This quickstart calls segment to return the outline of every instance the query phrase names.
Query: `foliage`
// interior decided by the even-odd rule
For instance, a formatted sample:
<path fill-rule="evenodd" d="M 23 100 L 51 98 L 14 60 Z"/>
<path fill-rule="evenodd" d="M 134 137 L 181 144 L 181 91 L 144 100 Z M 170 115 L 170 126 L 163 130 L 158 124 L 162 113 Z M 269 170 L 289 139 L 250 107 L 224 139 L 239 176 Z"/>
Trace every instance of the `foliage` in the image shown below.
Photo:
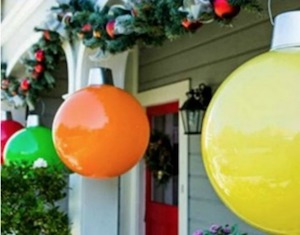
<path fill-rule="evenodd" d="M 67 214 L 61 211 L 57 205 L 58 201 L 66 197 L 67 175 L 67 171 L 61 168 L 49 167 L 44 166 L 35 168 L 27 163 L 18 164 L 12 163 L 11 164 L 2 166 L 1 177 L 1 234 L 18 234 L 22 235 L 26 234 L 35 235 L 69 235 L 70 233 Z"/>
<path fill-rule="evenodd" d="M 25 100 L 30 109 L 33 110 L 34 109 L 34 105 L 37 101 L 40 95 L 40 92 L 44 90 L 50 90 L 55 87 L 55 79 L 51 74 L 57 66 L 63 55 L 63 52 L 61 46 L 61 40 L 58 34 L 54 32 L 46 32 L 42 38 L 36 43 L 31 47 L 29 52 L 30 56 L 28 58 L 24 58 L 22 61 L 25 67 L 26 72 L 26 76 L 20 79 L 19 80 L 12 76 L 6 76 L 6 64 L 1 64 L 1 88 L 5 93 L 6 98 L 9 100 L 15 96 L 19 96 L 21 99 Z M 43 30 L 35 29 L 38 31 L 42 31 Z"/>
<path fill-rule="evenodd" d="M 173 152 L 171 144 L 169 137 L 165 134 L 156 130 L 151 133 L 150 140 L 148 147 L 146 151 L 145 158 L 146 165 L 153 175 L 156 181 L 161 184 L 167 183 L 170 178 L 173 174 L 174 167 L 172 163 L 172 158 Z"/>
<path fill-rule="evenodd" d="M 202 229 L 197 230 L 192 234 L 195 235 L 247 235 L 247 233 L 243 233 L 239 232 L 238 227 L 237 225 L 229 226 L 227 223 L 225 226 L 221 226 L 217 224 L 212 224 L 208 230 L 200 230 Z"/>
<path fill-rule="evenodd" d="M 3 97 L 18 107 L 26 103 L 31 111 L 34 109 L 34 105 L 38 99 L 41 91 L 54 88 L 55 84 L 55 80 L 51 74 L 62 57 L 63 53 L 61 48 L 62 40 L 68 40 L 71 42 L 75 39 L 81 39 L 85 46 L 91 48 L 96 48 L 101 52 L 97 55 L 107 56 L 108 53 L 114 54 L 122 52 L 131 48 L 137 45 L 154 46 L 161 45 L 167 40 L 172 40 L 186 34 L 194 33 L 208 18 L 210 22 L 214 21 L 229 24 L 239 11 L 239 9 L 244 9 L 259 12 L 262 10 L 257 0 L 227 0 L 237 11 L 233 14 L 228 12 L 223 16 L 216 13 L 213 0 L 209 2 L 209 10 L 203 12 L 199 10 L 196 17 L 194 8 L 197 4 L 198 9 L 203 9 L 202 1 L 163 0 L 141 1 L 134 0 L 128 1 L 122 5 L 118 4 L 114 5 L 107 5 L 102 8 L 91 0 L 71 0 L 66 5 L 66 1 L 58 0 L 59 5 L 51 8 L 52 12 L 52 18 L 50 17 L 46 23 L 44 28 L 36 29 L 38 31 L 43 31 L 43 37 L 35 44 L 31 47 L 30 51 L 31 55 L 27 58 L 23 60 L 26 70 L 26 76 L 20 79 L 10 76 L 6 77 L 2 72 L 2 79 L 1 88 Z M 5 71 L 5 66 L 2 66 L 2 71 Z"/>

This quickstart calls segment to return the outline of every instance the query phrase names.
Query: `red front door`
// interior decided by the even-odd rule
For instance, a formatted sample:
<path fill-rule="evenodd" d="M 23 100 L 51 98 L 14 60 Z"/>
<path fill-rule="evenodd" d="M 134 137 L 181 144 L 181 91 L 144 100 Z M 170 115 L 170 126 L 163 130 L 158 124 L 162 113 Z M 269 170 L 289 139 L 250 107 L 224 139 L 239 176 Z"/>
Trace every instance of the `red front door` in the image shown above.
<path fill-rule="evenodd" d="M 173 102 L 167 104 L 152 106 L 147 108 L 147 113 L 151 126 L 152 131 L 158 131 L 167 135 L 170 141 L 172 150 L 172 173 L 167 183 L 159 184 L 152 173 L 148 168 L 146 172 L 146 235 L 178 235 L 178 108 L 179 102 Z"/>

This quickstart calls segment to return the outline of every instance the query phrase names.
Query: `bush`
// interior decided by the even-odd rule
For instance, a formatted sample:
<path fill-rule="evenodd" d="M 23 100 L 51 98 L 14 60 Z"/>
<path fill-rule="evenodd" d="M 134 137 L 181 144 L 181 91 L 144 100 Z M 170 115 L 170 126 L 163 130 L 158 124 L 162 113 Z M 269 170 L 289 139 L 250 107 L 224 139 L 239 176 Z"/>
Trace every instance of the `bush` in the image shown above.
<path fill-rule="evenodd" d="M 51 167 L 42 159 L 38 159 L 33 166 L 26 163 L 13 163 L 7 166 L 2 166 L 1 177 L 1 203 L 1 234 L 26 235 L 69 235 L 70 233 L 67 214 L 61 210 L 57 204 L 58 201 L 66 197 L 67 177 L 68 173 L 66 169 Z"/>

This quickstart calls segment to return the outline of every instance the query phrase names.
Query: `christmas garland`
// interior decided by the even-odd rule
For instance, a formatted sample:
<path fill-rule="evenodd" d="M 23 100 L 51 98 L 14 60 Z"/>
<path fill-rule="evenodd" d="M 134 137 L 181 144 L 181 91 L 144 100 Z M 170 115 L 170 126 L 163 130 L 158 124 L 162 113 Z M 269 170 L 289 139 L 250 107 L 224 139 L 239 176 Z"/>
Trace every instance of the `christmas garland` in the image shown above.
<path fill-rule="evenodd" d="M 6 64 L 2 63 L 1 66 L 1 81 L 2 97 L 3 97 L 17 107 L 22 106 L 26 102 L 30 110 L 34 110 L 34 105 L 39 97 L 40 93 L 44 90 L 51 90 L 55 85 L 55 79 L 51 74 L 55 69 L 63 55 L 63 51 L 61 45 L 61 39 L 57 33 L 48 31 L 44 31 L 42 38 L 30 48 L 28 59 L 27 58 L 22 61 L 25 67 L 27 76 L 20 79 L 10 76 L 6 77 Z"/>
<path fill-rule="evenodd" d="M 151 171 L 154 178 L 159 184 L 163 184 L 167 183 L 171 176 L 173 175 L 174 167 L 172 163 L 173 153 L 172 146 L 168 136 L 161 132 L 155 130 L 151 133 L 150 140 L 145 156 L 145 161 L 147 168 Z"/>
<path fill-rule="evenodd" d="M 132 0 L 113 5 L 107 4 L 102 8 L 98 2 L 94 3 L 86 0 L 58 0 L 59 5 L 51 8 L 51 13 L 46 22 L 41 26 L 34 30 L 43 32 L 43 37 L 29 49 L 30 53 L 29 57 L 23 60 L 26 70 L 26 76 L 20 79 L 10 76 L 6 77 L 5 66 L 1 68 L 2 79 L 1 83 L 2 97 L 11 102 L 17 107 L 22 105 L 26 102 L 30 109 L 33 110 L 42 90 L 49 90 L 55 86 L 55 80 L 51 74 L 55 69 L 63 56 L 63 52 L 61 48 L 62 42 L 64 40 L 74 41 L 80 38 L 85 46 L 91 48 L 98 48 L 95 59 L 102 59 L 111 54 L 119 53 L 129 49 L 136 45 L 153 46 L 161 45 L 167 40 L 172 40 L 186 34 L 195 32 L 200 27 L 204 24 L 215 21 L 227 24 L 239 13 L 240 9 L 245 9 L 258 12 L 262 9 L 256 0 L 190 0 L 186 1 L 178 0 Z"/>

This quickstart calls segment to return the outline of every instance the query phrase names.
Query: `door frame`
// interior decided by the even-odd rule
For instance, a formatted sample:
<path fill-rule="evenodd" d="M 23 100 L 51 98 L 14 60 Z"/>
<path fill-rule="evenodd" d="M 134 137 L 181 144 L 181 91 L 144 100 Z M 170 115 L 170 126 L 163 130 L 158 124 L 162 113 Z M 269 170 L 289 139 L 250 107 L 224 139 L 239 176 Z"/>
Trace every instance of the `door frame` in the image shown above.
<path fill-rule="evenodd" d="M 185 136 L 180 113 L 179 116 L 179 173 L 179 181 L 178 188 L 179 186 L 178 199 L 178 227 L 179 235 L 188 235 L 188 138 L 186 134 Z M 187 98 L 186 93 L 190 88 L 190 79 L 185 80 L 168 85 L 135 94 L 135 96 L 144 107 L 167 103 L 178 100 L 180 108 Z M 134 174 L 135 182 L 139 182 L 138 186 L 135 188 L 138 202 L 130 208 L 137 213 L 135 217 L 137 224 L 137 234 L 144 235 L 145 233 L 145 223 L 144 219 L 145 215 L 145 171 L 145 164 L 143 160 L 136 169 L 136 174 Z M 138 208 L 136 208 L 138 204 Z"/>

